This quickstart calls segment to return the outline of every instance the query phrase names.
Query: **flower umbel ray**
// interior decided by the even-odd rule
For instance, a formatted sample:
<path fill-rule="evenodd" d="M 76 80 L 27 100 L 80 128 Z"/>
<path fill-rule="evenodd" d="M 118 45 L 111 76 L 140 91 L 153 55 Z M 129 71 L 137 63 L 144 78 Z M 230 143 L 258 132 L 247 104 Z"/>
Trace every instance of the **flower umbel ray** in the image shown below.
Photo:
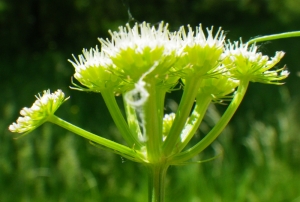
<path fill-rule="evenodd" d="M 69 97 L 65 99 L 65 95 L 60 89 L 51 94 L 50 91 L 51 90 L 47 90 L 43 91 L 43 95 L 38 94 L 36 97 L 37 99 L 30 108 L 25 107 L 20 111 L 20 115 L 21 115 L 17 120 L 17 121 L 13 123 L 9 126 L 9 130 L 12 132 L 19 133 L 24 133 L 23 135 L 27 134 L 41 125 L 45 122 L 46 122 L 49 117 L 54 114 L 57 109 L 59 108 L 62 103 L 69 99 Z"/>

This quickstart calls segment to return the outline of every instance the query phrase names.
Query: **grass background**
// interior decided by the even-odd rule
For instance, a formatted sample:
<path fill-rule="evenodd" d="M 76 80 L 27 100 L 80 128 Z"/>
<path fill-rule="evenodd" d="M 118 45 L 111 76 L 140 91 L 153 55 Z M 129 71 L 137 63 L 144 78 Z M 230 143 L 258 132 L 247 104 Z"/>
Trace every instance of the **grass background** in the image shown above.
<path fill-rule="evenodd" d="M 149 22 L 154 24 L 162 20 L 170 23 L 170 29 L 176 30 L 180 25 L 189 24 L 195 26 L 201 22 L 205 26 L 222 26 L 227 33 L 227 39 L 238 40 L 241 36 L 245 41 L 254 36 L 299 30 L 300 9 L 297 0 L 273 1 L 261 0 L 197 0 L 186 1 L 164 0 L 158 1 L 84 0 L 46 1 L 30 0 L 22 2 L 15 0 L 0 0 L 1 45 L 0 56 L 0 83 L 2 87 L 0 93 L 0 201 L 6 202 L 81 201 L 146 201 L 147 193 L 147 179 L 144 167 L 92 146 L 85 140 L 65 130 L 46 123 L 26 137 L 16 140 L 7 129 L 8 125 L 15 121 L 21 108 L 32 104 L 37 93 L 49 88 L 53 91 L 59 88 L 72 98 L 58 110 L 57 115 L 87 130 L 118 142 L 122 141 L 99 94 L 85 93 L 69 90 L 70 78 L 74 71 L 72 65 L 67 62 L 72 53 L 79 54 L 82 48 L 90 48 L 98 44 L 97 37 L 108 37 L 107 29 L 116 30 L 119 25 L 124 25 L 128 20 L 128 7 L 136 20 Z M 260 51 L 273 57 L 276 50 L 286 51 L 286 56 L 278 67 L 286 64 L 291 74 L 283 86 L 251 84 L 244 101 L 224 133 L 206 150 L 193 160 L 204 160 L 218 154 L 223 153 L 217 159 L 204 163 L 169 168 L 167 179 L 167 201 L 257 202 L 261 201 L 284 202 L 300 202 L 300 175 L 299 76 L 299 62 L 300 38 L 293 38 L 262 44 Z M 225 107 L 212 105 L 193 142 L 199 140 L 215 123 Z M 168 96 L 168 102 L 180 100 L 180 92 L 175 92 Z"/>

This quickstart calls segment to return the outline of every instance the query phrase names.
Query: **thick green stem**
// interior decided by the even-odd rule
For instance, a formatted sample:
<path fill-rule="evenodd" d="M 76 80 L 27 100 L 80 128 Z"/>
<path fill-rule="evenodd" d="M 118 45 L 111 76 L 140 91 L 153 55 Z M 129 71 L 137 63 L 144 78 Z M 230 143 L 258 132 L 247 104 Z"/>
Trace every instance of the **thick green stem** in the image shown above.
<path fill-rule="evenodd" d="M 276 34 L 268 35 L 260 37 L 255 38 L 248 41 L 249 44 L 260 42 L 274 40 L 285 38 L 298 37 L 300 37 L 300 31 L 294 31 L 292 32 L 288 32 Z"/>
<path fill-rule="evenodd" d="M 178 109 L 176 113 L 175 119 L 173 123 L 169 133 L 163 145 L 163 151 L 165 156 L 169 156 L 172 152 L 177 142 L 188 117 L 190 113 L 192 107 L 195 101 L 195 98 L 202 80 L 198 78 L 194 77 L 186 78 L 186 82 L 181 100 Z"/>
<path fill-rule="evenodd" d="M 159 110 L 163 110 L 162 109 L 158 109 L 158 107 L 162 107 L 157 105 L 158 104 L 157 99 L 157 95 L 155 83 L 155 80 L 150 79 L 146 81 L 147 85 L 145 86 L 149 96 L 148 97 L 143 106 L 141 115 L 143 120 L 144 132 L 144 134 L 146 138 L 146 144 L 148 160 L 149 162 L 154 163 L 160 161 L 161 157 L 162 134 L 162 129 L 160 128 L 161 124 L 158 122 L 162 122 L 162 120 L 159 115 Z"/>
<path fill-rule="evenodd" d="M 164 202 L 165 194 L 165 179 L 167 170 L 169 166 L 165 164 L 155 164 L 153 165 L 148 165 L 148 202 Z"/>
<path fill-rule="evenodd" d="M 110 140 L 106 139 L 94 134 L 84 130 L 62 119 L 61 119 L 54 115 L 53 115 L 48 118 L 48 121 L 64 128 L 72 132 L 89 140 L 112 150 L 116 151 L 121 155 L 125 157 L 127 156 L 136 161 L 141 162 L 142 162 L 142 155 L 141 155 L 135 150 L 123 145 Z"/>
<path fill-rule="evenodd" d="M 249 82 L 248 80 L 244 81 L 241 81 L 241 82 L 235 95 L 231 103 L 228 107 L 226 111 L 218 122 L 214 127 L 201 141 L 191 148 L 179 154 L 174 156 L 169 162 L 172 164 L 175 164 L 183 162 L 188 160 L 196 155 L 201 152 L 215 140 L 224 129 L 236 111 L 242 100 L 246 92 Z"/>
<path fill-rule="evenodd" d="M 130 147 L 135 147 L 133 148 L 139 149 L 143 146 L 137 137 L 137 135 L 133 135 L 132 136 L 131 131 L 123 116 L 117 103 L 113 92 L 111 91 L 103 91 L 102 94 L 104 100 L 106 105 L 107 106 L 112 117 L 115 123 L 121 134 Z"/>

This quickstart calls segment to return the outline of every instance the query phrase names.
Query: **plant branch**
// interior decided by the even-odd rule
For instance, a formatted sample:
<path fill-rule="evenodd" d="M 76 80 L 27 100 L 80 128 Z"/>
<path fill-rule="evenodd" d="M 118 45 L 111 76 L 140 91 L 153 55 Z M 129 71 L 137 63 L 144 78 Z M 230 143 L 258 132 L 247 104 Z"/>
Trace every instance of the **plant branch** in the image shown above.
<path fill-rule="evenodd" d="M 132 158 L 130 159 L 136 159 L 137 162 L 143 162 L 143 158 L 141 154 L 137 151 L 133 149 L 123 145 L 99 136 L 84 130 L 54 115 L 53 115 L 49 117 L 48 121 L 64 128 L 72 132 L 89 140 L 105 147 L 116 151 L 121 155 L 125 157 L 128 156 Z"/>
<path fill-rule="evenodd" d="M 248 80 L 244 81 L 241 81 L 237 91 L 233 99 L 225 112 L 221 118 L 218 122 L 213 128 L 201 141 L 191 148 L 179 154 L 174 156 L 169 162 L 172 164 L 178 164 L 178 163 L 186 161 L 196 155 L 203 151 L 206 148 L 217 138 L 227 125 L 230 120 L 236 111 L 242 100 L 246 92 L 249 82 Z"/>
<path fill-rule="evenodd" d="M 268 35 L 260 37 L 257 37 L 252 39 L 248 41 L 248 44 L 256 43 L 266 41 L 281 39 L 285 38 L 298 37 L 300 36 L 300 31 L 295 31 L 291 32 L 287 32 L 276 34 Z"/>

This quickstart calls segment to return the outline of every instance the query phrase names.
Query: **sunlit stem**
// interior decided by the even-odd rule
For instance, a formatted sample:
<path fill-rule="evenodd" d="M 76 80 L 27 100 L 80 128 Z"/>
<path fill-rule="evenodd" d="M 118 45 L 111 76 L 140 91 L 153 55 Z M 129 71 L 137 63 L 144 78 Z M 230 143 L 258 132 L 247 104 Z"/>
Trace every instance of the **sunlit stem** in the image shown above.
<path fill-rule="evenodd" d="M 125 111 L 127 119 L 128 125 L 132 135 L 135 136 L 136 139 L 142 139 L 142 135 L 141 130 L 137 116 L 136 111 L 131 105 L 127 103 L 125 96 L 123 96 L 123 99 Z"/>
<path fill-rule="evenodd" d="M 164 112 L 164 108 L 165 100 L 166 90 L 162 88 L 157 88 L 157 92 L 156 94 L 157 96 L 158 118 L 160 121 L 158 123 L 159 131 L 163 131 L 163 122 Z M 162 141 L 160 146 L 162 146 L 163 142 L 162 144 Z M 161 137 L 163 136 L 159 137 L 163 139 L 163 137 Z M 162 132 L 161 134 L 162 135 Z"/>
<path fill-rule="evenodd" d="M 163 106 L 158 106 L 157 98 L 157 93 L 154 79 L 149 79 L 147 80 L 146 81 L 147 85 L 145 87 L 149 95 L 142 107 L 142 114 L 141 114 L 143 121 L 144 131 L 146 139 L 146 145 L 148 158 L 149 162 L 154 163 L 159 162 L 161 158 L 162 133 L 162 129 L 160 129 L 161 124 L 158 122 L 162 122 L 162 120 L 159 115 L 159 110 L 163 110 L 157 108 Z"/>
<path fill-rule="evenodd" d="M 240 84 L 236 93 L 233 99 L 227 109 L 218 122 L 213 128 L 201 141 L 191 148 L 179 154 L 174 156 L 170 161 L 171 164 L 181 163 L 190 159 L 201 152 L 211 144 L 220 134 L 224 129 L 236 111 L 242 100 L 245 94 L 249 84 L 249 83 L 248 79 L 244 81 L 240 81 Z"/>
<path fill-rule="evenodd" d="M 192 138 L 198 129 L 202 121 L 206 111 L 212 99 L 211 95 L 198 94 L 196 101 L 196 105 L 188 121 L 188 122 L 182 132 L 181 137 L 178 143 L 178 145 L 176 145 L 176 149 L 178 153 L 183 150 Z"/>
<path fill-rule="evenodd" d="M 64 128 L 72 132 L 89 140 L 105 147 L 116 151 L 122 155 L 122 154 L 125 156 L 129 156 L 135 159 L 141 159 L 141 155 L 137 151 L 133 149 L 123 145 L 110 140 L 106 139 L 94 134 L 84 130 L 54 115 L 53 115 L 48 118 L 48 121 Z"/>
<path fill-rule="evenodd" d="M 183 93 L 178 109 L 176 113 L 175 119 L 163 145 L 163 151 L 165 155 L 165 156 L 169 156 L 172 152 L 180 136 L 182 130 L 191 111 L 191 109 L 195 101 L 195 98 L 197 94 L 199 87 L 201 83 L 202 79 L 192 77 L 186 79 L 186 81 Z"/>
<path fill-rule="evenodd" d="M 113 91 L 109 90 L 101 92 L 106 105 L 114 121 L 122 136 L 128 144 L 130 147 L 134 147 L 138 149 L 142 147 L 142 145 L 136 135 L 132 135 L 131 131 L 121 112 L 119 107 L 116 101 Z"/>
<path fill-rule="evenodd" d="M 281 39 L 286 38 L 296 37 L 300 37 L 300 31 L 295 31 L 291 32 L 287 32 L 276 34 L 268 35 L 260 37 L 257 37 L 248 41 L 249 44 L 254 43 L 256 43 L 266 41 Z"/>

